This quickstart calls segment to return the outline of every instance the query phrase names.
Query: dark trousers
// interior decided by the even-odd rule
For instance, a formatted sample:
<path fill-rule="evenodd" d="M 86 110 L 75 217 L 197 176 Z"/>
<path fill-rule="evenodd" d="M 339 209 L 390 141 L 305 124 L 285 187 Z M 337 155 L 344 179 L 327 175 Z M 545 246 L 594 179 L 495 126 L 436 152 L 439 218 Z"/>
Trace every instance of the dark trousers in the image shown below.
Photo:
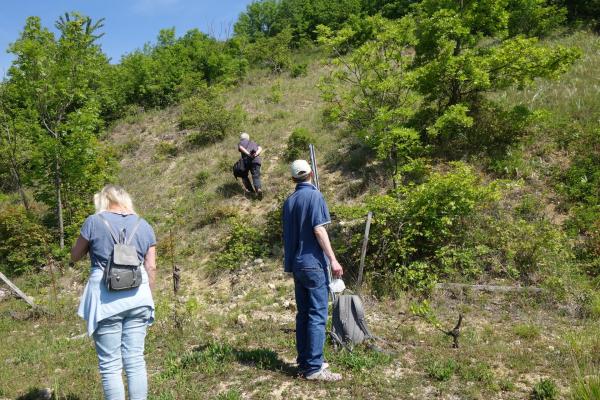
<path fill-rule="evenodd" d="M 298 356 L 297 360 L 299 372 L 306 376 L 320 370 L 324 359 L 323 355 L 326 333 L 326 326 L 328 311 L 328 300 L 327 277 L 324 269 L 319 267 L 308 269 L 294 270 L 295 295 L 297 307 L 296 326 L 296 344 Z"/>
<path fill-rule="evenodd" d="M 259 164 L 255 164 L 250 162 L 246 162 L 246 170 L 242 177 L 242 181 L 247 191 L 253 192 L 258 191 L 261 187 L 260 173 L 261 165 Z M 252 176 L 252 184 L 250 181 L 249 176 L 249 172 Z"/>

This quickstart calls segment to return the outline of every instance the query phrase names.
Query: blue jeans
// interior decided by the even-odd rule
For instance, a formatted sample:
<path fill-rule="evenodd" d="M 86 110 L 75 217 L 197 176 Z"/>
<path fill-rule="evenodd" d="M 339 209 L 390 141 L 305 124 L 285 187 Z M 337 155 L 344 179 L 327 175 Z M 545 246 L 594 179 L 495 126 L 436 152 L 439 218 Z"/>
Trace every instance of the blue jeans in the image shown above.
<path fill-rule="evenodd" d="M 95 343 L 105 400 L 125 400 L 125 394 L 122 376 L 122 368 L 124 364 L 127 377 L 129 397 L 130 400 L 146 400 L 148 390 L 146 368 L 144 357 L 144 344 L 148 322 L 151 316 L 151 308 L 143 306 L 128 310 L 100 321 L 96 330 L 93 335 Z"/>
<path fill-rule="evenodd" d="M 309 375 L 320 370 L 323 363 L 323 352 L 328 311 L 328 300 L 327 277 L 324 269 L 320 267 L 315 268 L 294 270 L 295 294 L 297 307 L 296 326 L 296 344 L 298 356 L 297 361 L 300 374 Z"/>

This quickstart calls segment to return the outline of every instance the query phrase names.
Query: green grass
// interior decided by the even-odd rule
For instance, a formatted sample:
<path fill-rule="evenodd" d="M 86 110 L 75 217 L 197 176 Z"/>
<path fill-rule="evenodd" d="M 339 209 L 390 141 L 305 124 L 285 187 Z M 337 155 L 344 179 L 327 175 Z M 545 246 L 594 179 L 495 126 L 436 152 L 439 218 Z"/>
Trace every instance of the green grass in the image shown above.
<path fill-rule="evenodd" d="M 540 335 L 540 330 L 538 326 L 531 324 L 519 324 L 514 326 L 513 330 L 515 335 L 519 338 L 529 340 L 538 338 Z"/>

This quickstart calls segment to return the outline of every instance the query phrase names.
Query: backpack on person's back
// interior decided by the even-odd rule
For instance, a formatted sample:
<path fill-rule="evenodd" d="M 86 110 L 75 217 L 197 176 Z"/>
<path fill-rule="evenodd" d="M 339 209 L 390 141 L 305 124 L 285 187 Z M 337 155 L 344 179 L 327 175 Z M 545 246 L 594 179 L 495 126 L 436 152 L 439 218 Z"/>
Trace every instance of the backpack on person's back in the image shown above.
<path fill-rule="evenodd" d="M 244 160 L 241 158 L 235 162 L 233 166 L 232 171 L 235 178 L 242 178 L 245 174 L 247 170 L 246 164 Z"/>
<path fill-rule="evenodd" d="M 139 217 L 130 234 L 126 238 L 126 233 L 124 229 L 117 234 L 108 221 L 102 214 L 98 215 L 108 230 L 114 242 L 114 247 L 104 272 L 104 279 L 106 287 L 110 291 L 119 291 L 137 288 L 142 284 L 142 271 L 143 261 L 139 261 L 137 250 L 135 246 L 131 245 L 131 242 L 136 233 L 142 219 Z"/>

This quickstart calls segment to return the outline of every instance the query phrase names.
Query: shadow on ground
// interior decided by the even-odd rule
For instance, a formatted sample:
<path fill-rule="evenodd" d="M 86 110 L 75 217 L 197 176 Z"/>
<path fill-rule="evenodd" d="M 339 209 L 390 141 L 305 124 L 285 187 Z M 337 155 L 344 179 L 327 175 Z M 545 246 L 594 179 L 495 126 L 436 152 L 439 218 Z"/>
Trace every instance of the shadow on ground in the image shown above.
<path fill-rule="evenodd" d="M 217 187 L 216 191 L 217 193 L 225 198 L 229 198 L 238 195 L 243 195 L 244 193 L 243 189 L 239 183 L 235 182 L 227 182 Z"/>
<path fill-rule="evenodd" d="M 228 361 L 237 362 L 243 365 L 259 369 L 282 373 L 285 375 L 295 377 L 297 374 L 297 367 L 284 361 L 272 350 L 263 348 L 249 349 L 236 348 L 225 344 L 210 343 L 198 346 L 190 353 L 182 358 L 183 368 L 192 364 L 200 364 L 223 363 Z"/>
<path fill-rule="evenodd" d="M 16 398 L 16 400 L 81 400 L 80 397 L 71 394 L 63 396 L 58 397 L 53 394 L 51 389 L 47 388 L 39 389 L 41 388 L 32 388 L 26 393 Z"/>

